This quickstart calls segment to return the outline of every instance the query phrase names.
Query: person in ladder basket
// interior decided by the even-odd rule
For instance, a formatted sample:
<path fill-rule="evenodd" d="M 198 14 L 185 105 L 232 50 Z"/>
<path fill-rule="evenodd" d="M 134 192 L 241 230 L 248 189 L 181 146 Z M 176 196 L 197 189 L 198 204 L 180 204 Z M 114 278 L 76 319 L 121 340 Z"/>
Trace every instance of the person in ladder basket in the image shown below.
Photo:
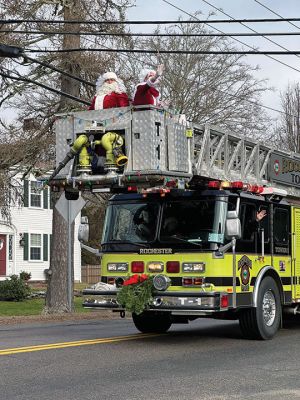
<path fill-rule="evenodd" d="M 121 107 L 125 107 L 129 106 L 129 100 L 127 95 L 125 86 L 122 80 L 113 72 L 107 72 L 98 78 L 96 85 L 96 94 L 93 99 L 90 106 L 89 105 L 89 110 L 96 110 L 112 108 Z"/>
<path fill-rule="evenodd" d="M 133 106 L 146 105 L 152 105 L 157 106 L 159 101 L 160 93 L 157 88 L 157 87 L 160 82 L 164 67 L 163 64 L 158 66 L 157 70 L 147 70 L 143 69 L 140 74 L 140 79 L 141 83 L 136 86 L 133 98 Z"/>

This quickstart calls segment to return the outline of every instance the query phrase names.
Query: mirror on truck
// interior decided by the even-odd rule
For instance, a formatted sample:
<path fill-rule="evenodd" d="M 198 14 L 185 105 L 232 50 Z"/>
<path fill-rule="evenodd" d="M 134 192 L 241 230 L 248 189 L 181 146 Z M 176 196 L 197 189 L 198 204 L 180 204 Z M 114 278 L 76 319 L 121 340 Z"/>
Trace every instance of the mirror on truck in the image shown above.
<path fill-rule="evenodd" d="M 241 238 L 241 223 L 239 218 L 238 217 L 237 211 L 227 211 L 227 216 L 225 228 L 225 233 L 226 239 L 231 240 L 232 238 L 236 238 L 237 239 Z"/>
<path fill-rule="evenodd" d="M 78 229 L 78 240 L 81 242 L 88 242 L 89 238 L 89 226 L 88 217 L 86 216 L 82 216 L 81 218 L 81 222 Z"/>

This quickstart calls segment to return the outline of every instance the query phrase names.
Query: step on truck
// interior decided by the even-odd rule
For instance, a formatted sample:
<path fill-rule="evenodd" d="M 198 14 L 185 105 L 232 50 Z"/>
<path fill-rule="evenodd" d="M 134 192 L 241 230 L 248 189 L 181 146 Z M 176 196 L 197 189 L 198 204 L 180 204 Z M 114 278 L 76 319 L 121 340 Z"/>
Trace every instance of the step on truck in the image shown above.
<path fill-rule="evenodd" d="M 107 207 L 100 252 L 102 290 L 95 288 L 84 290 L 84 307 L 114 310 L 124 315 L 124 306 L 118 302 L 117 297 L 125 282 L 134 275 L 151 277 L 153 284 L 152 297 L 143 312 L 132 314 L 134 325 L 142 332 L 166 332 L 174 323 L 187 323 L 201 317 L 238 320 L 244 337 L 255 339 L 271 339 L 281 326 L 283 312 L 298 314 L 300 299 L 300 155 L 281 151 L 208 125 L 203 126 L 193 123 L 181 123 L 179 116 L 169 111 L 148 107 L 84 112 L 58 116 L 57 134 L 62 147 L 56 170 L 49 183 L 53 190 L 65 190 L 73 200 L 84 191 L 98 192 L 109 191 L 113 194 Z M 92 162 L 97 148 L 104 141 L 104 166 L 100 172 L 92 168 Z M 264 217 L 258 222 L 256 217 L 263 211 Z"/>

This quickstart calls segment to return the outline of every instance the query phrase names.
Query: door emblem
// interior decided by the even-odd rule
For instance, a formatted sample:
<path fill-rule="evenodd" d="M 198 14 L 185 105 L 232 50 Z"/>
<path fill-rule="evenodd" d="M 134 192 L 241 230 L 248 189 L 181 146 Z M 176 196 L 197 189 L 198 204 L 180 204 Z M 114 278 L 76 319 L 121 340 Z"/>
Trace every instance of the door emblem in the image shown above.
<path fill-rule="evenodd" d="M 239 261 L 238 264 L 238 270 L 240 270 L 240 276 L 242 285 L 241 287 L 242 291 L 249 291 L 250 271 L 250 270 L 252 267 L 252 262 L 248 257 L 244 255 Z"/>

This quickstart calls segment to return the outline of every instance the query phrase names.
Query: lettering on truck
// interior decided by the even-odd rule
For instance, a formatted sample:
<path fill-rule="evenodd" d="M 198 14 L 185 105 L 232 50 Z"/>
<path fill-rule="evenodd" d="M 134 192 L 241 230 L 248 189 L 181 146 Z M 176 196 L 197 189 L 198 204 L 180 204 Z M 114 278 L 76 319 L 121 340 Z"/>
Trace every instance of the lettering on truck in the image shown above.
<path fill-rule="evenodd" d="M 172 254 L 173 252 L 174 251 L 170 248 L 161 248 L 157 249 L 140 249 L 140 250 L 139 254 Z"/>

